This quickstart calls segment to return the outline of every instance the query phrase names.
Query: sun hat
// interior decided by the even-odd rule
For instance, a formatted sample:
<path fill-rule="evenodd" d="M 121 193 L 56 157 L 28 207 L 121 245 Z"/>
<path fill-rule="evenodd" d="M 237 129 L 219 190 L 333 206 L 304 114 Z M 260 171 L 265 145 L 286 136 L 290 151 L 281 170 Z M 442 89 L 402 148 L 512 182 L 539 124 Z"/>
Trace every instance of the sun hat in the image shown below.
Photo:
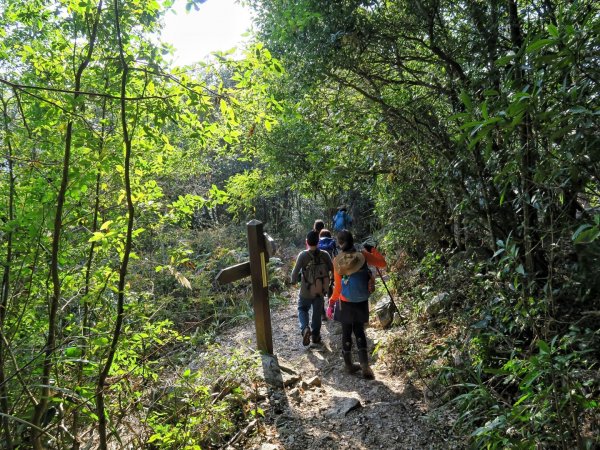
<path fill-rule="evenodd" d="M 364 255 L 360 252 L 341 252 L 334 260 L 334 270 L 342 276 L 346 275 L 350 275 L 356 272 L 364 265 L 365 261 Z"/>

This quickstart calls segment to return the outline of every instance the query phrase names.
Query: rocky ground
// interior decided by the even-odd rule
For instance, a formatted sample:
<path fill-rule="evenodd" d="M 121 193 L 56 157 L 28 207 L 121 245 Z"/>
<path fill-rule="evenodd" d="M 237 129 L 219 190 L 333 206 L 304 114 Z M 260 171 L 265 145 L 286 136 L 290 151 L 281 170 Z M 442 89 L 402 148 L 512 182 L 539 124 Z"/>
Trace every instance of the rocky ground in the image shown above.
<path fill-rule="evenodd" d="M 258 394 L 260 405 L 266 417 L 252 423 L 231 440 L 228 449 L 257 449 L 261 450 L 302 449 L 455 449 L 467 447 L 460 439 L 454 436 L 451 428 L 452 418 L 450 413 L 432 409 L 428 400 L 429 396 L 421 382 L 409 382 L 409 377 L 391 375 L 382 361 L 372 360 L 376 380 L 364 380 L 360 374 L 352 375 L 344 373 L 341 355 L 341 332 L 339 324 L 331 321 L 325 322 L 322 331 L 323 344 L 303 347 L 297 325 L 297 312 L 294 300 L 272 312 L 274 362 L 263 357 L 263 365 L 275 362 L 281 367 L 283 386 L 276 387 L 266 383 L 260 387 Z M 254 324 L 250 323 L 230 330 L 219 338 L 221 346 L 252 349 L 255 345 Z M 376 323 L 371 323 L 367 330 L 370 351 L 385 338 L 388 331 L 378 328 Z"/>

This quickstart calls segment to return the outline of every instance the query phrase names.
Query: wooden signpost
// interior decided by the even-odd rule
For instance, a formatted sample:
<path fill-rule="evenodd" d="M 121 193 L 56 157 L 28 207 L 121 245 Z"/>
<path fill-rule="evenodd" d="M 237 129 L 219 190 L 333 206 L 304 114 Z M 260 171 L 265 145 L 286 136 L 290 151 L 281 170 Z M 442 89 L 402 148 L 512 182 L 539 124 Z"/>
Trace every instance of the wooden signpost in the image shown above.
<path fill-rule="evenodd" d="M 258 350 L 273 355 L 272 333 L 266 264 L 275 251 L 275 245 L 274 240 L 263 232 L 263 223 L 257 220 L 253 220 L 247 223 L 248 237 L 248 245 L 250 260 L 221 270 L 215 280 L 222 285 L 250 276 L 252 284 L 253 300 L 253 307 L 255 315 L 255 324 Z"/>

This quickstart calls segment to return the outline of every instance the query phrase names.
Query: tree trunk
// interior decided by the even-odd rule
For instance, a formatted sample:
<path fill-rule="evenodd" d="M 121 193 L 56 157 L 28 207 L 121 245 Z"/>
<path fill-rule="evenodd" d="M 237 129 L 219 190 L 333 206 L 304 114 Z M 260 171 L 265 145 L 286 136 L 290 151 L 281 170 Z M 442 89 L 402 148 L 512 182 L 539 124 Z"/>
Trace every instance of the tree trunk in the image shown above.
<path fill-rule="evenodd" d="M 534 254 L 534 247 L 538 247 L 535 241 L 535 225 L 537 221 L 537 214 L 531 203 L 534 192 L 534 186 L 532 180 L 536 164 L 536 158 L 534 150 L 534 140 L 531 129 L 531 118 L 529 112 L 525 111 L 522 122 L 519 126 L 520 156 L 521 195 L 523 240 L 526 273 L 529 280 L 535 274 Z M 511 39 L 515 53 L 518 55 L 524 43 L 517 5 L 515 0 L 508 0 L 508 5 Z M 524 69 L 522 69 L 523 61 L 516 61 L 515 68 L 515 86 L 520 89 L 526 85 Z"/>
<path fill-rule="evenodd" d="M 114 5 L 116 32 L 119 48 L 120 60 L 122 67 L 120 99 L 121 120 L 125 149 L 124 166 L 124 177 L 125 195 L 127 203 L 127 227 L 122 259 L 119 272 L 117 303 L 117 315 L 111 343 L 105 364 L 98 377 L 96 389 L 96 404 L 99 423 L 99 449 L 107 450 L 107 419 L 105 411 L 104 398 L 105 383 L 109 373 L 116 353 L 118 342 L 120 338 L 124 314 L 125 283 L 130 255 L 132 248 L 132 236 L 135 212 L 132 197 L 130 172 L 132 145 L 127 123 L 126 98 L 126 90 L 128 75 L 128 68 L 125 58 L 120 26 L 119 0 L 114 0 Z"/>
<path fill-rule="evenodd" d="M 2 284 L 0 294 L 0 401 L 0 410 L 3 414 L 1 423 L 7 450 L 13 450 L 12 434 L 10 428 L 10 424 L 7 416 L 10 414 L 8 393 L 8 389 L 6 384 L 5 365 L 6 358 L 4 349 L 5 345 L 5 321 L 10 291 L 10 275 L 12 259 L 12 245 L 13 233 L 11 224 L 6 235 L 6 257 L 2 280 Z M 2 98 L 5 136 L 4 140 L 8 151 L 7 159 L 9 196 L 8 199 L 8 221 L 12 222 L 14 218 L 15 178 L 13 170 L 13 153 L 9 127 L 8 126 L 8 115 L 7 104 Z"/>
<path fill-rule="evenodd" d="M 63 157 L 61 182 L 58 194 L 52 237 L 50 272 L 53 289 L 49 307 L 48 328 L 48 334 L 45 347 L 42 374 L 40 381 L 41 389 L 40 401 L 34 410 L 32 421 L 33 428 L 39 428 L 48 406 L 50 391 L 49 387 L 50 375 L 53 366 L 52 361 L 52 356 L 55 350 L 56 344 L 57 314 L 61 296 L 61 288 L 59 272 L 59 258 L 62 227 L 62 217 L 69 180 L 73 132 L 73 119 L 67 122 L 65 138 L 65 149 Z M 94 49 L 103 0 L 100 0 L 97 7 L 96 14 L 90 36 L 88 50 L 75 75 L 74 96 L 75 101 L 80 95 L 82 74 L 90 62 Z M 32 430 L 32 445 L 35 450 L 42 450 L 41 433 Z M 74 105 L 74 112 L 78 107 Z"/>
<path fill-rule="evenodd" d="M 85 281 L 83 297 L 84 298 L 81 336 L 83 337 L 81 347 L 82 353 L 80 357 L 81 361 L 85 360 L 89 336 L 89 305 L 90 281 L 96 241 L 90 244 L 85 272 Z M 94 207 L 91 230 L 92 234 L 98 230 L 98 224 L 100 205 L 101 171 L 99 167 L 96 174 Z M 107 99 L 103 98 L 102 107 L 100 140 L 98 144 L 98 160 L 100 161 L 104 149 L 106 128 L 105 123 L 107 105 Z M 81 447 L 77 437 L 79 426 L 79 419 L 80 413 L 77 409 L 74 413 L 71 433 L 75 439 L 73 443 L 72 450 L 77 450 Z M 77 385 L 81 386 L 83 379 L 83 362 L 80 362 L 77 367 Z M 108 89 L 108 75 L 105 82 L 105 89 Z"/>

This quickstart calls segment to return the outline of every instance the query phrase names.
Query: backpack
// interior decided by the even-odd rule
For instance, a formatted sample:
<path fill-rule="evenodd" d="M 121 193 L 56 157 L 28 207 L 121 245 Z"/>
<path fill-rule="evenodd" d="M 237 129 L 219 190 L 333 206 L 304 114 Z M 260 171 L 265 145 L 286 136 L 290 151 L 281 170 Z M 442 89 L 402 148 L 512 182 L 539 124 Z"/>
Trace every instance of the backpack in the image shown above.
<path fill-rule="evenodd" d="M 329 237 L 324 237 L 319 239 L 318 248 L 322 250 L 327 251 L 332 259 L 338 254 L 338 252 L 336 242 L 333 238 Z"/>
<path fill-rule="evenodd" d="M 311 295 L 315 297 L 318 296 L 323 296 L 328 293 L 330 282 L 330 270 L 325 259 L 321 257 L 321 250 L 318 250 L 316 255 L 309 251 L 307 251 L 310 256 L 310 261 L 302 270 L 302 279 Z"/>
<path fill-rule="evenodd" d="M 362 302 L 368 300 L 370 295 L 374 291 L 375 283 L 374 275 L 368 267 L 366 262 L 358 271 L 348 275 L 344 275 L 342 278 L 342 287 L 341 294 L 350 302 Z"/>

